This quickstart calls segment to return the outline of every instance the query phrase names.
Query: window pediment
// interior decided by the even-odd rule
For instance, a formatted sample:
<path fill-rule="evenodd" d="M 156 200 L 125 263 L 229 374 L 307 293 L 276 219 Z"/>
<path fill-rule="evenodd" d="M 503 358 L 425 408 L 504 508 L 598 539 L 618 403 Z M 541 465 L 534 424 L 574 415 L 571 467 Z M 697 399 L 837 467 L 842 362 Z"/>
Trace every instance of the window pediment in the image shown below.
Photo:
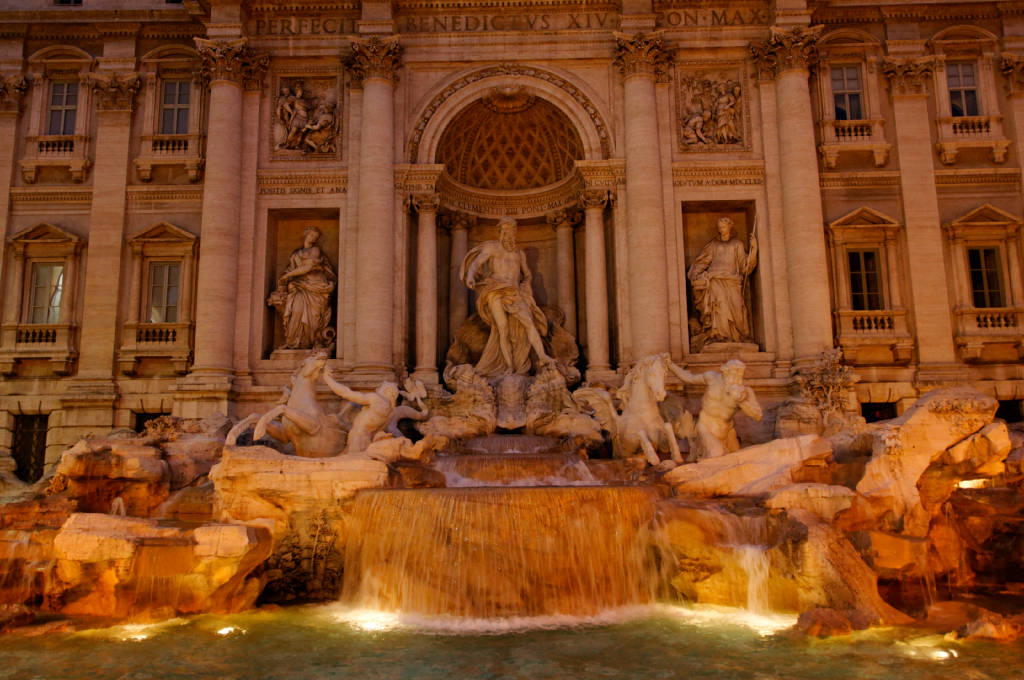
<path fill-rule="evenodd" d="M 946 225 L 945 228 L 950 238 L 957 240 L 969 238 L 983 239 L 990 238 L 1002 239 L 1012 235 L 1018 230 L 1021 224 L 1021 218 L 998 208 L 990 204 L 986 203 Z"/>
<path fill-rule="evenodd" d="M 829 224 L 830 229 L 858 227 L 881 227 L 898 228 L 899 224 L 896 220 L 878 211 L 868 207 L 861 207 L 837 219 Z"/>

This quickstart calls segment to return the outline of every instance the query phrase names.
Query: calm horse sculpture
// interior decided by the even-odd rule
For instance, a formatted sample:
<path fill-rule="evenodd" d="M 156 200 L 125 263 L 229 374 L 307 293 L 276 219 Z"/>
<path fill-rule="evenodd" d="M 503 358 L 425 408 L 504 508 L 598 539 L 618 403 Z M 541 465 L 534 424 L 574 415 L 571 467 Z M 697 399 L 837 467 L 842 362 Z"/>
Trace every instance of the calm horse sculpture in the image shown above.
<path fill-rule="evenodd" d="M 622 387 L 616 392 L 621 406 L 621 413 L 616 409 L 612 396 L 608 391 L 598 388 L 580 388 L 572 394 L 577 401 L 593 409 L 602 429 L 608 432 L 612 439 L 614 457 L 627 458 L 641 453 L 652 466 L 661 463 L 657 450 L 668 452 L 676 463 L 681 463 L 682 459 L 676 439 L 673 424 L 665 422 L 659 410 L 659 403 L 667 397 L 665 379 L 670 359 L 665 353 L 646 357 L 638 361 L 628 373 Z"/>
<path fill-rule="evenodd" d="M 258 419 L 254 430 L 253 439 L 258 440 L 268 433 L 273 437 L 283 442 L 291 442 L 295 449 L 296 455 L 306 457 L 328 457 L 340 454 L 345 447 L 347 434 L 341 427 L 336 416 L 327 414 L 316 400 L 315 386 L 322 378 L 327 358 L 326 353 L 316 352 L 304 360 L 292 377 L 281 398 L 281 402 Z"/>

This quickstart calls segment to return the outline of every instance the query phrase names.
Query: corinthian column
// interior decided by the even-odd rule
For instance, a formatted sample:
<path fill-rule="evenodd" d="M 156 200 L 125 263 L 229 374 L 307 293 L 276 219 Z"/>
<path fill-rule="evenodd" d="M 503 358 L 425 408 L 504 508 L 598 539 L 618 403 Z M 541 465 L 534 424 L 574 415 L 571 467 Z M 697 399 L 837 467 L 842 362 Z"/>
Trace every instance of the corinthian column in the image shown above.
<path fill-rule="evenodd" d="M 787 263 L 787 276 L 791 305 L 794 351 L 796 362 L 809 362 L 832 344 L 829 291 L 823 218 L 809 84 L 809 68 L 817 58 L 816 44 L 821 28 L 783 30 L 773 26 L 769 40 L 749 47 L 763 78 L 776 80 L 780 183 Z"/>
<path fill-rule="evenodd" d="M 237 287 L 241 192 L 242 140 L 242 94 L 244 86 L 259 84 L 269 63 L 269 55 L 259 55 L 246 45 L 245 38 L 215 41 L 195 38 L 197 49 L 202 59 L 203 73 L 210 83 L 209 116 L 197 290 L 194 374 L 229 377 L 233 369 L 235 304 Z"/>
<path fill-rule="evenodd" d="M 85 83 L 93 89 L 97 112 L 97 125 L 93 179 L 93 199 L 91 203 L 89 237 L 86 253 L 86 271 L 84 289 L 84 312 L 82 320 L 78 378 L 112 378 L 117 338 L 117 314 L 126 200 L 125 193 L 129 163 L 132 111 L 141 83 L 138 73 L 95 73 L 88 76 Z"/>
<path fill-rule="evenodd" d="M 437 258 L 436 219 L 441 197 L 435 193 L 413 195 L 412 200 L 418 214 L 417 255 L 415 331 L 416 343 L 414 376 L 427 384 L 438 384 L 437 361 L 438 302 L 437 281 Z"/>
<path fill-rule="evenodd" d="M 632 331 L 632 356 L 636 358 L 669 350 L 669 320 L 665 229 L 659 136 L 655 84 L 658 73 L 665 69 L 670 59 L 658 34 L 629 36 L 617 34 L 616 64 L 624 78 L 627 238 L 629 306 Z"/>
<path fill-rule="evenodd" d="M 375 37 L 353 42 L 346 65 L 352 75 L 353 85 L 363 90 L 360 142 L 356 280 L 356 328 L 355 367 L 357 371 L 374 373 L 394 371 L 394 315 L 393 311 L 395 287 L 394 256 L 395 241 L 394 226 L 394 91 L 402 50 L 395 37 L 384 40 Z"/>
<path fill-rule="evenodd" d="M 565 327 L 574 337 L 578 335 L 576 319 L 575 284 L 573 229 L 574 222 L 578 221 L 579 213 L 574 214 L 564 210 L 559 210 L 546 214 L 546 219 L 549 225 L 553 227 L 556 233 L 556 262 L 557 300 L 558 306 L 565 316 Z"/>
<path fill-rule="evenodd" d="M 930 134 L 927 84 L 932 75 L 931 59 L 915 59 L 899 61 L 887 59 L 881 66 L 890 83 L 900 167 L 901 190 L 904 213 L 907 251 L 916 262 L 929 264 L 908 268 L 913 319 L 920 367 L 927 371 L 926 365 L 931 364 L 932 368 L 955 363 L 952 322 L 947 294 L 946 268 L 944 264 L 943 239 L 933 165 L 934 149 Z"/>
<path fill-rule="evenodd" d="M 586 343 L 588 363 L 587 375 L 589 379 L 598 373 L 610 371 L 609 352 L 608 311 L 604 231 L 604 210 L 608 200 L 608 192 L 604 190 L 587 190 L 582 193 L 579 202 L 585 213 L 584 252 L 585 259 L 586 311 Z"/>

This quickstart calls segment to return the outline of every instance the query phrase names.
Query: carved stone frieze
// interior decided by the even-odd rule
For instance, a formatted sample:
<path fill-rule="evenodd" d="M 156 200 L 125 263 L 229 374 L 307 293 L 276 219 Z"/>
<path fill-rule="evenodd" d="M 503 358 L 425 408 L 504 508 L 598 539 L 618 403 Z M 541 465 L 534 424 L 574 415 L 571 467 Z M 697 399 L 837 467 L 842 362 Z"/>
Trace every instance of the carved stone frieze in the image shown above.
<path fill-rule="evenodd" d="M 586 190 L 594 189 L 615 191 L 625 185 L 625 159 L 613 159 L 605 161 L 592 161 L 576 160 L 576 167 L 583 179 Z"/>
<path fill-rule="evenodd" d="M 202 60 L 201 75 L 207 80 L 230 80 L 238 83 L 246 89 L 258 90 L 263 88 L 263 79 L 270 62 L 269 54 L 257 52 L 247 45 L 246 37 L 233 40 L 211 40 L 195 37 L 196 48 Z"/>
<path fill-rule="evenodd" d="M 672 56 L 665 45 L 661 32 L 631 35 L 615 33 L 616 45 L 614 63 L 624 77 L 636 75 L 652 75 L 661 80 L 667 77 L 672 60 Z"/>
<path fill-rule="evenodd" d="M 1002 53 L 999 66 L 1006 80 L 1006 86 L 1008 94 L 1013 94 L 1024 93 L 1024 56 L 1006 53 Z"/>
<path fill-rule="evenodd" d="M 515 63 L 505 63 L 469 73 L 444 87 L 442 91 L 432 99 L 415 125 L 409 141 L 409 160 L 415 162 L 423 133 L 432 118 L 444 103 L 460 90 L 483 79 L 505 76 L 521 76 L 541 80 L 561 89 L 574 99 L 587 113 L 601 141 L 602 150 L 605 157 L 611 156 L 611 137 L 609 129 L 593 102 L 575 85 L 559 75 L 532 66 Z"/>
<path fill-rule="evenodd" d="M 372 37 L 367 40 L 359 40 L 351 42 L 351 51 L 345 61 L 345 65 L 352 75 L 353 81 L 360 87 L 364 81 L 371 78 L 379 78 L 394 82 L 398 81 L 398 70 L 402 65 L 401 60 L 403 48 L 399 43 L 397 37 L 383 39 Z"/>
<path fill-rule="evenodd" d="M 765 175 L 763 166 L 759 164 L 726 165 L 716 164 L 697 165 L 680 163 L 672 165 L 673 186 L 720 186 L 743 185 L 760 185 L 764 183 Z"/>
<path fill-rule="evenodd" d="M 275 103 L 273 130 L 276 151 L 287 157 L 310 154 L 336 154 L 338 150 L 339 122 L 340 118 L 337 104 L 339 96 L 336 78 L 310 79 L 281 78 Z"/>
<path fill-rule="evenodd" d="M 333 172 L 329 173 L 319 172 L 308 173 L 304 172 L 274 172 L 260 171 L 257 176 L 257 190 L 260 195 L 325 194 L 343 194 L 347 192 L 347 172 Z"/>
<path fill-rule="evenodd" d="M 7 76 L 0 75 L 0 111 L 8 111 L 19 112 L 22 99 L 27 92 L 30 86 L 30 80 L 26 75 L 22 74 Z"/>
<path fill-rule="evenodd" d="M 725 150 L 740 150 L 745 149 L 743 88 L 739 69 L 711 72 L 699 72 L 679 75 L 679 128 L 680 150 L 693 152 Z"/>
<path fill-rule="evenodd" d="M 818 60 L 817 43 L 824 27 L 819 25 L 804 28 L 799 26 L 789 29 L 774 26 L 770 28 L 770 34 L 767 40 L 750 44 L 749 51 L 754 60 L 760 79 L 773 79 L 783 72 L 790 70 L 811 68 Z"/>
<path fill-rule="evenodd" d="M 131 72 L 121 73 L 88 73 L 83 75 L 83 79 L 93 92 L 96 102 L 98 111 L 132 111 L 135 98 L 141 87 L 141 79 L 138 73 Z"/>
<path fill-rule="evenodd" d="M 882 59 L 882 71 L 888 79 L 894 95 L 921 95 L 927 93 L 927 84 L 930 80 L 935 67 L 935 60 L 931 57 L 898 60 L 890 58 Z"/>

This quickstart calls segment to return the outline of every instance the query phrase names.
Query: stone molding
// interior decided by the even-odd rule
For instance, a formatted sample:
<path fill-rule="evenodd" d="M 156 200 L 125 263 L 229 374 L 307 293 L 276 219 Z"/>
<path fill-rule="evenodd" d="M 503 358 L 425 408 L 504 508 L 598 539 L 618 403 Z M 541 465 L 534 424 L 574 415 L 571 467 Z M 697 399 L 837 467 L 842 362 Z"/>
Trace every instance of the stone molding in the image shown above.
<path fill-rule="evenodd" d="M 1006 80 L 1006 85 L 1007 93 L 1011 95 L 1024 93 L 1024 56 L 1007 53 L 1003 53 L 999 63 L 999 67 Z"/>
<path fill-rule="evenodd" d="M 822 33 L 823 25 L 804 27 L 799 26 L 789 29 L 771 26 L 768 40 L 750 43 L 748 50 L 754 61 L 759 79 L 770 80 L 774 79 L 784 72 L 792 70 L 808 70 L 816 64 L 819 58 L 817 45 Z"/>
<path fill-rule="evenodd" d="M 497 195 L 487 191 L 474 189 L 457 183 L 445 174 L 438 180 L 438 191 L 442 197 L 442 204 L 448 210 L 465 212 L 484 217 L 494 217 L 509 216 L 519 218 L 541 216 L 553 210 L 574 206 L 579 193 L 583 188 L 583 182 L 579 175 L 574 174 L 555 185 L 538 190 Z"/>
<path fill-rule="evenodd" d="M 203 78 L 211 81 L 226 80 L 237 83 L 247 90 L 261 90 L 263 86 L 263 79 L 270 62 L 270 54 L 257 52 L 248 46 L 246 37 L 230 40 L 212 40 L 196 37 L 195 42 L 197 51 L 202 61 L 200 72 Z"/>
<path fill-rule="evenodd" d="M 141 78 L 137 72 L 113 72 L 111 73 L 88 73 L 83 75 L 83 79 L 92 90 L 98 111 L 133 111 L 135 98 L 141 87 Z"/>
<path fill-rule="evenodd" d="M 384 39 L 373 37 L 366 40 L 356 40 L 351 43 L 351 52 L 345 60 L 345 67 L 351 74 L 354 87 L 362 87 L 366 79 L 383 79 L 395 84 L 398 79 L 398 71 L 402 65 L 402 54 L 404 49 L 395 35 Z"/>
<path fill-rule="evenodd" d="M 891 90 L 893 95 L 917 96 L 927 94 L 927 83 L 931 80 L 935 65 L 935 59 L 931 57 L 902 59 L 884 58 L 881 64 L 882 70 L 890 83 Z"/>
<path fill-rule="evenodd" d="M 672 167 L 673 186 L 718 186 L 759 185 L 764 184 L 765 178 L 764 168 L 761 164 L 727 165 L 695 165 L 691 163 L 676 163 Z"/>
<path fill-rule="evenodd" d="M 395 190 L 407 194 L 422 193 L 427 194 L 436 192 L 437 182 L 446 169 L 443 164 L 397 164 L 395 168 Z"/>
<path fill-rule="evenodd" d="M 820 174 L 819 185 L 821 189 L 835 189 L 895 187 L 899 187 L 899 171 L 856 171 L 854 172 L 824 172 Z"/>
<path fill-rule="evenodd" d="M 611 157 L 611 133 L 596 107 L 584 93 L 577 86 L 560 76 L 533 66 L 514 63 L 504 63 L 488 67 L 466 74 L 443 88 L 441 92 L 433 98 L 417 121 L 410 137 L 408 158 L 415 163 L 422 136 L 430 121 L 444 103 L 460 90 L 483 79 L 504 76 L 523 76 L 544 81 L 562 90 L 572 97 L 588 115 L 600 139 L 602 152 L 605 157 Z"/>
<path fill-rule="evenodd" d="M 12 112 L 16 113 L 20 112 L 21 103 L 30 86 L 30 81 L 29 77 L 23 74 L 5 76 L 0 73 L 0 112 Z"/>
<path fill-rule="evenodd" d="M 604 161 L 576 161 L 576 168 L 582 177 L 585 189 L 606 190 L 614 191 L 625 184 L 625 159 L 611 159 Z"/>
<path fill-rule="evenodd" d="M 269 195 L 314 194 L 346 194 L 348 190 L 348 171 L 329 173 L 305 172 L 289 172 L 283 173 L 259 171 L 257 175 L 257 194 L 265 196 Z"/>
<path fill-rule="evenodd" d="M 673 57 L 665 45 L 662 31 L 631 35 L 615 32 L 614 36 L 616 41 L 614 64 L 624 78 L 640 75 L 654 77 L 659 82 L 666 82 L 671 69 Z"/>

